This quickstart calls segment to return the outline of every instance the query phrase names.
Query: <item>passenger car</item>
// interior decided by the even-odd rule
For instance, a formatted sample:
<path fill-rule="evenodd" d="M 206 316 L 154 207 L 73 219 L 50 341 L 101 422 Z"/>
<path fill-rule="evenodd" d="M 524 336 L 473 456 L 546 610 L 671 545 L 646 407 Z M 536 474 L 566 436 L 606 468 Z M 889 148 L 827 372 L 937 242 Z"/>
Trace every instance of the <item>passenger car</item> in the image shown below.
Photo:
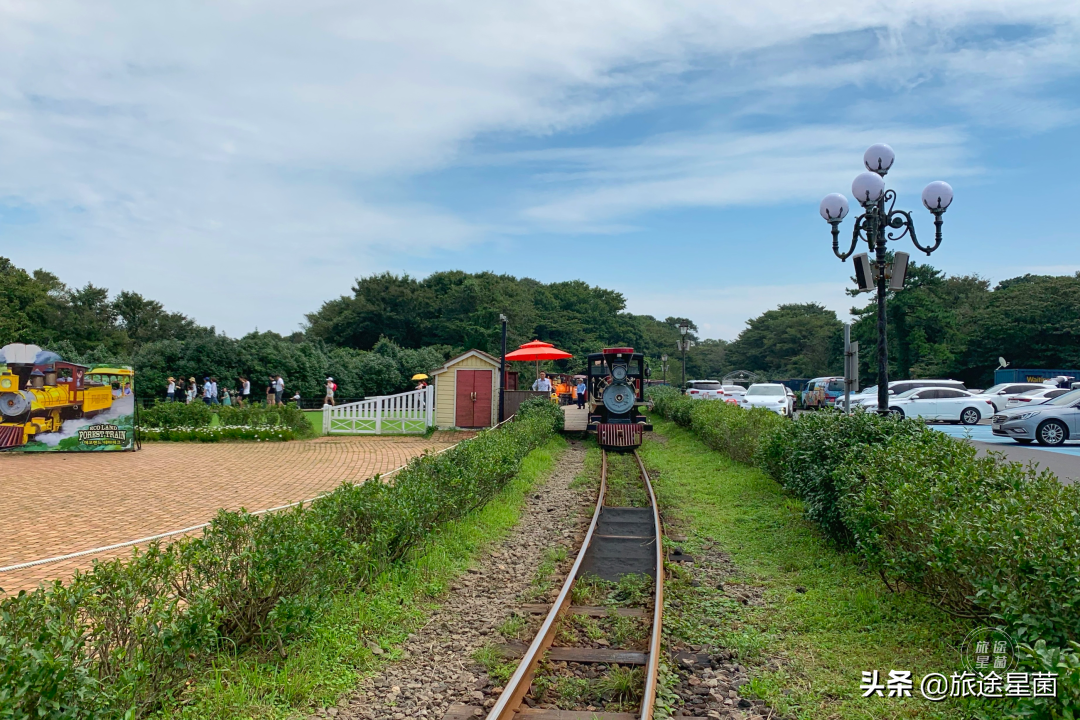
<path fill-rule="evenodd" d="M 1061 396 L 1071 391 L 1067 389 L 1059 388 L 1046 387 L 1041 389 L 1032 390 L 1010 397 L 1006 405 L 1006 409 L 1011 409 L 1017 407 L 1029 407 L 1045 403 L 1049 400 Z"/>
<path fill-rule="evenodd" d="M 932 387 L 941 387 L 952 388 L 966 391 L 967 389 L 963 382 L 949 379 L 918 379 L 914 380 L 905 380 L 891 381 L 888 386 L 890 394 L 897 396 L 917 388 Z M 862 406 L 868 403 L 873 403 L 876 407 L 878 386 L 874 385 L 858 393 L 854 393 L 850 396 L 852 409 Z M 835 406 L 839 409 L 845 409 L 842 395 L 836 402 Z"/>
<path fill-rule="evenodd" d="M 1024 407 L 1006 410 L 992 416 L 992 431 L 994 435 L 1011 438 L 1020 444 L 1029 444 L 1036 440 L 1041 444 L 1049 446 L 1058 446 L 1074 435 L 1080 433 L 1080 390 L 1074 390 L 1034 407 Z"/>
<path fill-rule="evenodd" d="M 904 417 L 939 421 L 958 422 L 969 425 L 977 424 L 982 418 L 993 414 L 993 405 L 989 399 L 967 391 L 954 388 L 940 388 L 930 387 L 913 389 L 890 398 L 889 410 Z M 878 406 L 876 401 L 862 405 L 869 412 L 877 411 Z"/>
<path fill-rule="evenodd" d="M 1006 408 L 1008 400 L 1015 396 L 1032 390 L 1045 389 L 1052 389 L 1057 386 L 1051 384 L 1022 382 L 1024 383 L 1001 383 L 993 386 L 985 390 L 982 394 L 992 401 L 997 412 Z"/>
<path fill-rule="evenodd" d="M 762 407 L 784 416 L 791 416 L 790 402 L 786 387 L 778 383 L 756 383 L 751 385 L 743 396 L 739 398 L 739 406 L 745 408 Z"/>
<path fill-rule="evenodd" d="M 685 394 L 692 399 L 722 399 L 724 394 L 722 384 L 716 380 L 691 380 L 686 383 L 686 387 Z"/>
<path fill-rule="evenodd" d="M 803 407 L 807 409 L 820 409 L 833 406 L 837 399 L 843 396 L 844 388 L 844 377 L 820 377 L 809 380 L 803 392 L 802 399 Z"/>

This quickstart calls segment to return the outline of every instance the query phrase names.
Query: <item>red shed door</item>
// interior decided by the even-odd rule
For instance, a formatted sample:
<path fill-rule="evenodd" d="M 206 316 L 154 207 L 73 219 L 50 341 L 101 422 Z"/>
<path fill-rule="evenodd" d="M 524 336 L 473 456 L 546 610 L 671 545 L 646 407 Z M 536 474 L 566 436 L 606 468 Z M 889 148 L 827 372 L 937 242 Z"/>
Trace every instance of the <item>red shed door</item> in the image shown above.
<path fill-rule="evenodd" d="M 455 422 L 456 427 L 488 427 L 491 422 L 492 394 L 492 370 L 457 370 Z"/>

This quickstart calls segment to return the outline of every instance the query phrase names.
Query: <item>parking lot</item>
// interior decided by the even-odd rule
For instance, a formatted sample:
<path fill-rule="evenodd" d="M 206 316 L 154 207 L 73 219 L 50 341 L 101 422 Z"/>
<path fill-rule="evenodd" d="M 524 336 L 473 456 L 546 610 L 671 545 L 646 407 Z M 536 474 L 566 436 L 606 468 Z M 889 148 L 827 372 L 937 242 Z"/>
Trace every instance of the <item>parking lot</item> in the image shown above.
<path fill-rule="evenodd" d="M 459 432 L 435 432 L 431 438 L 404 436 L 337 437 L 281 443 L 147 444 L 141 452 L 106 454 L 9 454 L 0 457 L 0 568 L 112 545 L 206 523 L 219 508 L 257 511 L 316 497 L 346 481 L 358 482 L 400 466 L 426 450 L 440 450 L 471 435 Z M 131 554 L 130 546 L 116 550 L 0 573 L 0 586 L 8 593 L 32 588 L 42 581 L 68 577 L 77 568 L 89 568 L 94 560 Z"/>

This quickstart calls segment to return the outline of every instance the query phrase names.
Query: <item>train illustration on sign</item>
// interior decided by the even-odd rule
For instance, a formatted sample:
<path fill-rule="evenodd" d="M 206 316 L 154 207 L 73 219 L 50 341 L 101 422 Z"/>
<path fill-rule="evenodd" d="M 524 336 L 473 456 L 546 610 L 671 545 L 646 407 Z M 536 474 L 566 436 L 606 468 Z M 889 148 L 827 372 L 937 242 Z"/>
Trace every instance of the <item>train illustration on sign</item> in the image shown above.
<path fill-rule="evenodd" d="M 0 451 L 20 447 L 44 434 L 61 432 L 64 421 L 94 417 L 112 409 L 115 401 L 132 393 L 132 372 L 130 368 L 96 367 L 63 361 L 56 353 L 43 350 L 37 346 L 14 343 L 0 349 Z"/>
<path fill-rule="evenodd" d="M 641 445 L 643 431 L 652 429 L 645 416 L 640 413 L 641 406 L 645 405 L 644 392 L 644 381 L 647 375 L 643 354 L 634 352 L 633 348 L 605 348 L 601 353 L 588 354 L 586 372 L 589 403 L 588 431 L 596 433 L 600 446 L 606 449 L 632 449 Z"/>

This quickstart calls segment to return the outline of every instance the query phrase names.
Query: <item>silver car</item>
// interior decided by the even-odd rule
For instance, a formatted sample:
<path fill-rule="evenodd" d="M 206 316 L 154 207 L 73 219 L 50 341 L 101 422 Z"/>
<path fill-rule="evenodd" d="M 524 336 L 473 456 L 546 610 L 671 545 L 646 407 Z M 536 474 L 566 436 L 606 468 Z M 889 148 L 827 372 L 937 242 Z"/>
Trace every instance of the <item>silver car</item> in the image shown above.
<path fill-rule="evenodd" d="M 1073 435 L 1080 437 L 1080 390 L 1074 390 L 1034 407 L 1011 409 L 992 415 L 992 431 L 994 435 L 1011 438 L 1020 444 L 1029 444 L 1036 440 L 1042 445 L 1057 446 L 1062 444 Z"/>

